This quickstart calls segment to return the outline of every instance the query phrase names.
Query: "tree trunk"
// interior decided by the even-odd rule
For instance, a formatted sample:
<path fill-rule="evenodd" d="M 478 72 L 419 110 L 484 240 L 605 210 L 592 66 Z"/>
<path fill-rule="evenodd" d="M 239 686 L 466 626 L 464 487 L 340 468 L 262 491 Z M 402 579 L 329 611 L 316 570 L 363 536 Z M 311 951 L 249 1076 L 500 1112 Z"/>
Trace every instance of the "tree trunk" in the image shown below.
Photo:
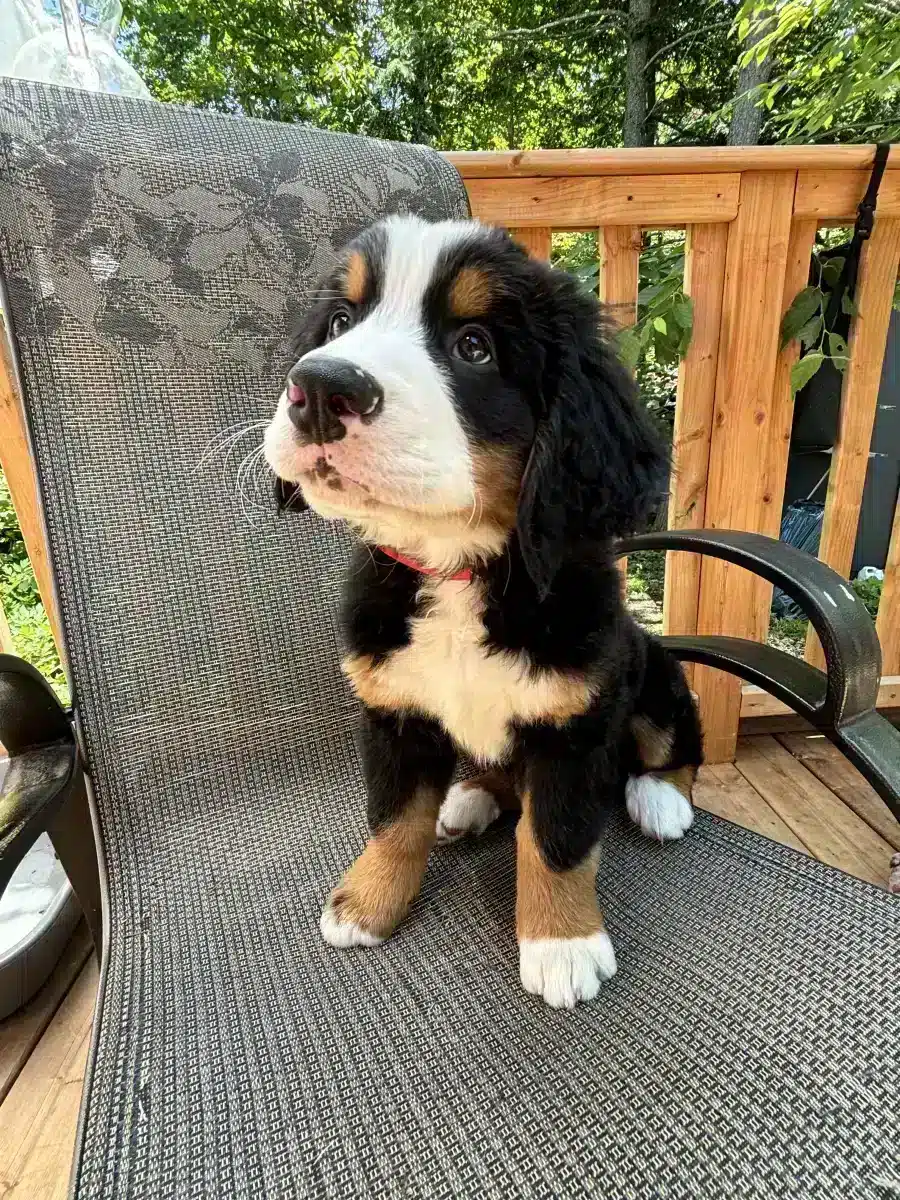
<path fill-rule="evenodd" d="M 740 68 L 728 138 L 728 145 L 758 145 L 764 118 L 764 109 L 757 104 L 753 89 L 768 81 L 772 70 L 772 58 L 769 54 L 760 64 L 755 60 Z M 742 52 L 751 48 L 760 40 L 762 33 L 757 25 L 752 28 L 742 48 Z"/>
<path fill-rule="evenodd" d="M 647 79 L 647 65 L 650 44 L 649 25 L 652 12 L 652 0 L 629 0 L 628 29 L 628 45 L 626 61 L 626 88 L 625 111 L 623 126 L 623 146 L 642 146 L 648 144 L 647 129 L 648 96 Z"/>

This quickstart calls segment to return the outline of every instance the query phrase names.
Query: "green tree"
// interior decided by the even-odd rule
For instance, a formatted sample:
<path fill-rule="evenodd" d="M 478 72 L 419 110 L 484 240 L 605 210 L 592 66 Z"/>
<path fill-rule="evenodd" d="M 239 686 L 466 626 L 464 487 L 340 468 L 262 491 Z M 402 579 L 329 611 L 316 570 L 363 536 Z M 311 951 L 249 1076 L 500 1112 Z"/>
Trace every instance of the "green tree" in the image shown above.
<path fill-rule="evenodd" d="M 768 115 L 767 123 L 773 140 L 888 141 L 900 139 L 900 0 L 781 0 L 775 5 L 746 0 L 740 15 L 740 31 L 750 46 L 744 58 L 745 65 L 770 64 L 772 76 L 757 89 L 757 103 Z"/>
<path fill-rule="evenodd" d="M 245 113 L 252 116 L 288 121 L 305 120 L 327 127 L 353 128 L 366 118 L 369 108 L 372 67 L 370 42 L 365 29 L 366 7 L 362 0 L 210 0 L 123 0 L 126 52 L 155 95 L 163 100 Z"/>

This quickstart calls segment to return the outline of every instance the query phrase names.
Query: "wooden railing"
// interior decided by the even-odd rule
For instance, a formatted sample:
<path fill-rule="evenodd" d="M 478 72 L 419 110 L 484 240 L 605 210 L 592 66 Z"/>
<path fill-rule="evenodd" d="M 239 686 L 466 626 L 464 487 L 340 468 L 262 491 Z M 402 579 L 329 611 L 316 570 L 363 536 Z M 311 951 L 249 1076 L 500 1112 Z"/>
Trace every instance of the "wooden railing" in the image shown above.
<path fill-rule="evenodd" d="M 549 259 L 553 231 L 596 230 L 600 238 L 600 293 L 622 324 L 635 320 L 642 229 L 686 228 L 685 289 L 694 299 L 694 336 L 679 369 L 669 523 L 674 528 L 736 528 L 778 535 L 786 476 L 792 412 L 789 376 L 798 348 L 778 349 L 781 316 L 807 280 L 814 235 L 819 226 L 851 223 L 869 178 L 874 147 L 699 148 L 670 150 L 484 152 L 449 154 L 465 179 L 475 217 L 510 227 L 534 255 Z M 894 152 L 882 183 L 874 232 L 864 251 L 857 296 L 859 312 L 851 336 L 851 363 L 845 375 L 839 433 L 830 469 L 821 556 L 844 575 L 849 571 L 862 496 L 893 291 L 900 259 L 900 152 Z M 725 633 L 764 639 L 768 629 L 771 587 L 740 569 L 690 554 L 668 555 L 663 626 L 669 633 Z M 30 461 L 12 374 L 0 357 L 0 456 L 54 630 L 56 616 Z M 718 762 L 733 758 L 740 716 L 780 716 L 783 705 L 725 675 L 698 665 L 691 676 L 703 709 L 708 758 Z M 900 706 L 900 508 L 898 504 L 878 621 L 884 661 L 881 697 L 886 706 Z M 821 652 L 813 637 L 806 647 L 807 659 L 819 663 Z"/>
<path fill-rule="evenodd" d="M 535 256 L 550 258 L 552 233 L 594 229 L 600 236 L 600 293 L 621 322 L 635 319 L 642 229 L 686 228 L 685 290 L 694 300 L 694 329 L 690 348 L 679 366 L 669 521 L 672 528 L 737 528 L 778 536 L 785 486 L 793 407 L 788 376 L 799 351 L 795 343 L 779 353 L 779 327 L 784 312 L 807 281 L 815 233 L 820 226 L 852 224 L 871 171 L 874 146 L 695 148 L 666 150 L 478 152 L 447 155 L 464 177 L 475 217 L 510 228 Z M 881 188 L 874 231 L 864 250 L 857 292 L 858 313 L 851 332 L 851 361 L 844 378 L 838 435 L 832 456 L 820 556 L 846 577 L 851 567 L 894 289 L 900 263 L 900 151 L 893 151 Z M 681 553 L 667 555 L 663 627 L 668 633 L 722 633 L 764 640 L 769 624 L 771 586 L 734 566 Z M 719 672 L 697 665 L 691 676 L 703 710 L 707 753 L 712 762 L 733 759 L 740 716 L 780 716 L 783 705 Z M 900 705 L 900 507 L 898 503 L 877 626 L 882 645 L 884 676 L 880 699 L 886 707 Z M 821 666 L 821 650 L 811 630 L 805 657 Z"/>

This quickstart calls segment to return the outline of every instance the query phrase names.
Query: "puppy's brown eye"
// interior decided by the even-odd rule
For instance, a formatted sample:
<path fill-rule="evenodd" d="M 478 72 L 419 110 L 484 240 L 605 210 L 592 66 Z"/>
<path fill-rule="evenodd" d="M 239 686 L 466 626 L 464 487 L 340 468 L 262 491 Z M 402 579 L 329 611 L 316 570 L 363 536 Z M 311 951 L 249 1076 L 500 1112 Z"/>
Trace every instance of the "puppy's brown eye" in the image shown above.
<path fill-rule="evenodd" d="M 330 341 L 339 337 L 343 334 L 351 327 L 352 321 L 350 313 L 344 309 L 340 309 L 332 315 L 329 323 L 328 332 L 328 340 Z"/>
<path fill-rule="evenodd" d="M 454 344 L 453 349 L 454 355 L 467 363 L 474 365 L 481 365 L 491 362 L 493 357 L 491 344 L 486 334 L 474 329 L 467 329 L 462 332 Z"/>

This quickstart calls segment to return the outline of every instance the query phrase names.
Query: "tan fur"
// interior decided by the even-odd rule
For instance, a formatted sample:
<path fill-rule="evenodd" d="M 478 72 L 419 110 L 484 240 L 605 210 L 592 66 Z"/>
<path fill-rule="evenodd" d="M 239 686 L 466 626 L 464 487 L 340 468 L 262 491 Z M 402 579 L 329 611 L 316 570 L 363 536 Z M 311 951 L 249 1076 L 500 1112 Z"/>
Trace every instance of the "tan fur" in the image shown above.
<path fill-rule="evenodd" d="M 460 786 L 465 789 L 478 790 L 484 790 L 491 794 L 499 809 L 503 811 L 518 811 L 521 807 L 521 802 L 510 775 L 500 770 L 487 772 L 474 778 L 462 782 Z"/>
<path fill-rule="evenodd" d="M 523 801 L 523 814 L 516 829 L 517 864 L 516 930 L 518 939 L 573 938 L 590 936 L 603 928 L 603 921 L 596 894 L 596 876 L 600 853 L 595 852 L 571 871 L 552 871 L 543 858 L 532 827 L 530 802 L 527 794 Z"/>
<path fill-rule="evenodd" d="M 480 584 L 427 579 L 420 590 L 429 602 L 423 615 L 411 621 L 410 643 L 376 664 L 369 655 L 347 657 L 343 667 L 361 700 L 369 706 L 393 711 L 409 709 L 439 720 L 458 744 L 480 761 L 493 764 L 504 758 L 511 744 L 511 722 L 545 721 L 560 725 L 589 708 L 595 689 L 584 674 L 545 670 L 533 672 L 527 655 L 508 652 L 486 652 L 482 593 Z"/>
<path fill-rule="evenodd" d="M 457 275 L 450 289 L 449 302 L 451 311 L 456 318 L 465 319 L 483 315 L 489 306 L 496 289 L 495 281 L 485 271 L 472 267 L 464 267 Z"/>
<path fill-rule="evenodd" d="M 362 853 L 347 871 L 328 902 L 342 922 L 353 922 L 366 931 L 379 937 L 387 937 L 402 919 L 420 889 L 430 851 L 434 843 L 436 819 L 442 797 L 436 791 L 422 790 L 407 807 L 396 822 L 370 838 Z"/>
<path fill-rule="evenodd" d="M 674 738 L 673 730 L 660 728 L 644 716 L 638 715 L 632 719 L 631 726 L 644 767 L 649 770 L 657 770 L 664 767 L 670 761 Z"/>
<path fill-rule="evenodd" d="M 346 297 L 352 304 L 360 304 L 364 300 L 368 284 L 368 267 L 363 254 L 358 251 L 353 251 L 350 256 L 347 263 L 347 270 L 345 280 L 345 291 Z"/>
<path fill-rule="evenodd" d="M 479 521 L 486 521 L 492 526 L 502 529 L 506 533 L 515 526 L 523 465 L 520 455 L 505 447 L 476 445 L 471 448 L 472 470 L 476 491 L 476 509 Z"/>
<path fill-rule="evenodd" d="M 673 770 L 655 772 L 658 778 L 670 783 L 690 801 L 692 796 L 692 790 L 698 768 L 694 765 L 689 764 Z"/>

